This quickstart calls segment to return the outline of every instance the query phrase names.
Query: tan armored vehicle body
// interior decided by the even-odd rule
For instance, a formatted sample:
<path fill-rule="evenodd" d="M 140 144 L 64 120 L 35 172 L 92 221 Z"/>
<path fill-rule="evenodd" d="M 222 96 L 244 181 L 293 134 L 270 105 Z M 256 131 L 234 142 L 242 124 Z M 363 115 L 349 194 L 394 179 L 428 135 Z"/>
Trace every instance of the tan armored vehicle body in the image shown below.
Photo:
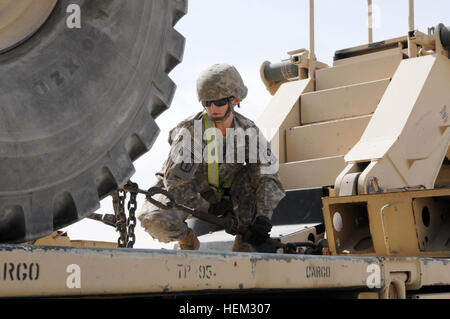
<path fill-rule="evenodd" d="M 53 182 L 67 185 L 73 192 L 67 191 L 58 196 L 54 188 L 42 187 L 32 179 L 16 186 L 12 174 L 8 184 L 0 184 L 0 230 L 7 233 L 0 248 L 0 296 L 46 296 L 175 295 L 179 293 L 290 292 L 300 296 L 317 293 L 332 297 L 342 296 L 358 298 L 450 298 L 450 206 L 449 143 L 450 63 L 449 58 L 450 32 L 443 24 L 422 33 L 414 29 L 412 0 L 410 7 L 410 33 L 405 36 L 372 44 L 369 30 L 369 44 L 337 51 L 332 67 L 317 61 L 314 52 L 314 4 L 311 0 L 311 48 L 289 52 L 290 58 L 279 63 L 263 62 L 260 76 L 273 97 L 257 122 L 265 132 L 280 162 L 279 172 L 289 197 L 279 208 L 279 214 L 316 225 L 282 237 L 282 243 L 310 241 L 316 243 L 325 237 L 329 245 L 318 255 L 271 253 L 246 253 L 109 248 L 107 243 L 74 242 L 59 232 L 50 233 L 93 212 L 99 199 L 124 186 L 132 174 L 129 163 L 151 147 L 157 130 L 153 120 L 169 102 L 173 86 L 165 75 L 181 59 L 183 40 L 171 27 L 186 11 L 185 1 L 154 1 L 151 9 L 140 0 L 130 7 L 113 1 L 110 8 L 91 7 L 92 25 L 106 32 L 109 24 L 101 25 L 102 17 L 114 15 L 121 9 L 124 14 L 115 18 L 130 23 L 128 10 L 143 10 L 143 15 L 164 17 L 151 23 L 157 30 L 153 36 L 165 45 L 165 50 L 150 55 L 164 61 L 164 71 L 155 67 L 144 75 L 153 85 L 140 91 L 141 103 L 130 104 L 135 112 L 128 115 L 135 121 L 119 121 L 128 117 L 124 110 L 114 108 L 109 119 L 118 122 L 121 134 L 105 133 L 105 149 L 126 146 L 122 151 L 110 151 L 107 158 L 97 157 L 98 165 L 93 168 L 81 165 L 78 169 L 97 177 L 81 188 L 86 179 L 66 176 L 61 169 Z M 14 68 L 9 64 L 17 46 L 37 30 L 37 37 L 48 25 L 40 26 L 49 13 L 41 6 L 41 16 L 34 19 L 27 32 L 0 35 L 1 68 Z M 30 189 L 32 198 L 47 200 L 56 198 L 49 221 L 41 216 L 39 201 L 27 206 Z M 37 94 L 48 93 L 49 84 L 37 82 Z M 96 189 L 95 200 L 85 202 L 82 196 L 91 194 Z M 21 9 L 11 7 L 11 1 L 0 1 L 0 8 Z M 135 114 L 145 114 L 146 124 L 136 120 Z M 63 10 L 66 3 L 60 0 L 53 10 Z M 102 48 L 115 50 L 107 40 Z M 48 19 L 56 19 L 58 11 L 53 11 Z M 78 157 L 86 165 L 92 158 Z M 79 1 L 83 9 L 90 9 L 85 2 Z M 27 150 L 24 143 L 14 148 Z M 142 75 L 127 73 L 131 78 Z M 116 156 L 125 160 L 114 162 Z M 56 3 L 48 0 L 50 8 Z"/>

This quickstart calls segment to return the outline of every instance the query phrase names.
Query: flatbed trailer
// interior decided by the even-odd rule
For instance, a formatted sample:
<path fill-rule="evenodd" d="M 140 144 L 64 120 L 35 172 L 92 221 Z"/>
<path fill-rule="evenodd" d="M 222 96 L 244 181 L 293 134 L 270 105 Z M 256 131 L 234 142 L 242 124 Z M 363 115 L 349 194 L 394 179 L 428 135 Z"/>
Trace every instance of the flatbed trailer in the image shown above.
<path fill-rule="evenodd" d="M 183 294 L 230 294 L 243 292 L 264 294 L 269 292 L 302 294 L 320 292 L 330 297 L 351 296 L 359 298 L 419 298 L 429 296 L 450 297 L 450 259 L 438 258 L 391 258 L 369 257 L 319 256 L 256 253 L 244 253 L 201 251 L 180 251 L 143 249 L 10 245 L 0 245 L 0 297 L 53 297 L 164 296 Z M 425 287 L 427 292 L 420 293 Z"/>

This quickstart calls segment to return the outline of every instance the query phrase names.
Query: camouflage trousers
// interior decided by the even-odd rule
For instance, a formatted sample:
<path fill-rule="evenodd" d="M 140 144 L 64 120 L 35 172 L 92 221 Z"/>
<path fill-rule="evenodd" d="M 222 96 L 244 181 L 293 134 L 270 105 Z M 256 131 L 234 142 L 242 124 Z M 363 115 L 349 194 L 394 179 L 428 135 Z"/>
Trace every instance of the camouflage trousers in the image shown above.
<path fill-rule="evenodd" d="M 231 186 L 230 193 L 235 215 L 239 223 L 247 226 L 251 224 L 256 215 L 264 215 L 271 219 L 273 210 L 275 209 L 281 199 L 285 196 L 281 185 L 278 180 L 271 175 L 257 175 L 250 166 L 244 166 L 242 170 L 236 175 Z M 176 208 L 163 210 L 146 201 L 138 215 L 142 227 L 154 238 L 161 242 L 166 243 L 183 239 L 187 233 L 188 227 L 186 220 L 192 216 Z M 254 251 L 253 247 L 249 244 L 243 241 L 242 236 L 237 235 L 234 242 L 233 251 Z M 163 196 L 154 198 L 160 201 Z"/>

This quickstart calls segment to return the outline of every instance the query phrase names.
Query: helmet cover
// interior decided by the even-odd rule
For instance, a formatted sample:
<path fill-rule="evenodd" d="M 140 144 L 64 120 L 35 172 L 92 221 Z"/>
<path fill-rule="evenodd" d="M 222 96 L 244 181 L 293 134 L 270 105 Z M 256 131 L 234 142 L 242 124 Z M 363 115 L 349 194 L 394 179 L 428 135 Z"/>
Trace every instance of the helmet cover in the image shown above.
<path fill-rule="evenodd" d="M 199 101 L 213 101 L 233 96 L 241 101 L 247 96 L 248 90 L 243 81 L 239 73 L 234 66 L 226 64 L 214 64 L 202 72 L 200 74 L 197 80 L 197 92 Z"/>

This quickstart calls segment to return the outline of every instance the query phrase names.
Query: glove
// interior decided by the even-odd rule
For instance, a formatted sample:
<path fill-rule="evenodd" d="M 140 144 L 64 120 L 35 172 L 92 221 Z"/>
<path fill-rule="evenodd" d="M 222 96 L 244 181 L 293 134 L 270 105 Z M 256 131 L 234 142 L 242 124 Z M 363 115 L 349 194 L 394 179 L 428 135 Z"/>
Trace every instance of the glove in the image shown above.
<path fill-rule="evenodd" d="M 227 214 L 224 219 L 224 226 L 226 233 L 233 235 L 236 235 L 238 232 L 239 227 L 238 220 L 231 214 Z"/>
<path fill-rule="evenodd" d="M 227 200 L 223 200 L 219 202 L 214 204 L 211 204 L 207 212 L 216 216 L 224 216 L 230 214 L 228 213 L 233 213 L 233 206 L 231 201 Z"/>
<path fill-rule="evenodd" d="M 272 225 L 270 221 L 267 217 L 263 216 L 257 216 L 253 224 L 249 226 L 249 230 L 244 236 L 244 241 L 245 241 L 253 245 L 260 245 L 264 243 L 269 237 L 269 233 L 272 229 Z"/>

